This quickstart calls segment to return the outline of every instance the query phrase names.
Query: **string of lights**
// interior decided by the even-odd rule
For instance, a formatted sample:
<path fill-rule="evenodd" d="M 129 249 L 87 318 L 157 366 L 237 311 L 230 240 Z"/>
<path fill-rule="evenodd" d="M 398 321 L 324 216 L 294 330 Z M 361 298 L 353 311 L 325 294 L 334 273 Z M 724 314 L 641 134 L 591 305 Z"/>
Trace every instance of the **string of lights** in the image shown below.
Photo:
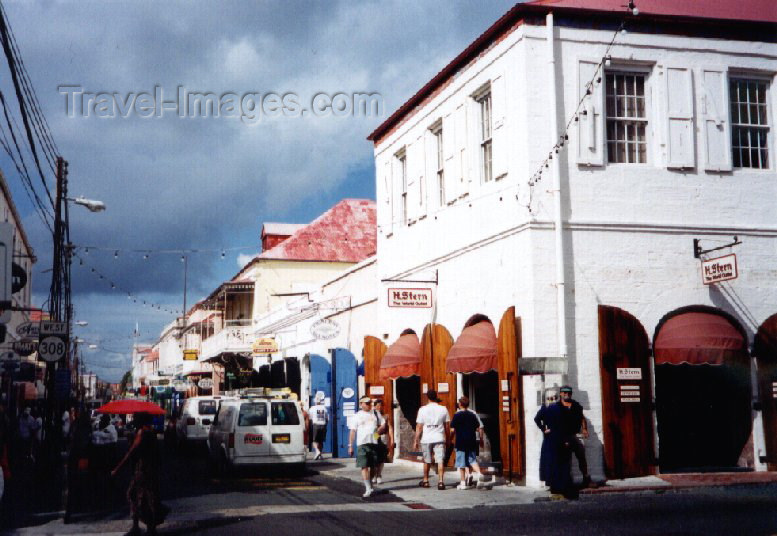
<path fill-rule="evenodd" d="M 526 182 L 528 187 L 528 202 L 524 205 L 530 214 L 534 216 L 535 212 L 532 207 L 534 190 L 534 186 L 542 180 L 543 172 L 548 169 L 553 158 L 567 143 L 569 139 L 569 132 L 573 125 L 579 121 L 580 110 L 587 97 L 592 94 L 594 89 L 602 80 L 603 67 L 611 61 L 610 53 L 617 39 L 626 29 L 627 20 L 625 17 L 614 32 L 601 59 L 595 69 L 593 76 L 584 86 L 585 91 L 566 123 L 564 128 L 558 139 L 538 166 L 536 170 Z M 499 189 L 491 190 L 476 196 L 466 196 L 464 202 L 470 204 L 477 200 L 499 196 L 501 201 L 507 192 L 519 189 L 519 183 L 510 183 Z M 626 14 L 637 16 L 639 12 L 634 1 L 628 1 Z M 447 208 L 448 203 L 430 211 L 428 215 L 434 216 Z M 395 225 L 404 224 L 403 219 L 392 219 L 388 224 Z M 513 194 L 516 201 L 521 200 L 517 191 Z M 380 231 L 385 230 L 385 224 L 377 224 Z"/>
<path fill-rule="evenodd" d="M 73 245 L 75 250 L 81 250 L 86 256 L 92 251 L 113 253 L 114 258 L 118 259 L 120 255 L 141 254 L 145 260 L 149 259 L 151 255 L 157 255 L 174 254 L 181 255 L 207 253 L 212 253 L 219 254 L 223 260 L 228 252 L 256 249 L 256 245 L 250 246 L 245 246 L 214 248 L 196 248 L 150 249 L 129 249 L 104 246 L 84 245 Z"/>
<path fill-rule="evenodd" d="M 126 295 L 128 299 L 137 304 L 171 314 L 178 315 L 182 314 L 180 310 L 171 309 L 161 304 L 150 301 L 141 298 L 125 288 L 118 284 L 91 265 L 84 261 L 84 258 L 75 251 L 72 253 L 79 261 L 77 266 L 86 268 L 100 280 L 104 281 L 111 289 Z"/>

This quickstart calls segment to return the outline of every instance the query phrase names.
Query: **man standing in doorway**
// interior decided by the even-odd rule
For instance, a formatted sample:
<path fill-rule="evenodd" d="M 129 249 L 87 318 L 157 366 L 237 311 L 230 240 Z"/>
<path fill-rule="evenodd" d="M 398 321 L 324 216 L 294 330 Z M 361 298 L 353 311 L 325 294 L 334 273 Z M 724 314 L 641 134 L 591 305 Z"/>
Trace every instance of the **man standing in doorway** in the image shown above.
<path fill-rule="evenodd" d="M 413 449 L 418 450 L 420 444 L 423 456 L 423 480 L 418 484 L 422 487 L 429 487 L 429 470 L 433 462 L 437 464 L 438 472 L 438 490 L 445 490 L 444 479 L 445 453 L 450 437 L 450 417 L 446 408 L 441 406 L 435 390 L 428 390 L 427 395 L 429 403 L 419 409 L 416 420 L 416 431 Z"/>
<path fill-rule="evenodd" d="M 583 439 L 587 439 L 589 435 L 586 420 L 583 414 L 583 407 L 576 401 L 572 397 L 573 390 L 570 386 L 566 385 L 560 389 L 560 399 L 562 411 L 562 424 L 565 444 L 566 443 L 570 451 L 574 454 L 578 461 L 579 468 L 583 476 L 582 488 L 591 486 L 591 479 L 588 470 L 584 446 L 578 435 L 579 433 Z"/>
<path fill-rule="evenodd" d="M 314 451 L 315 453 L 314 460 L 320 460 L 322 457 L 323 447 L 326 437 L 328 420 L 329 422 L 328 410 L 324 403 L 325 396 L 323 392 L 317 392 L 315 399 L 315 404 L 309 410 L 311 426 L 311 434 Z"/>
<path fill-rule="evenodd" d="M 376 446 L 378 438 L 383 431 L 379 425 L 378 420 L 372 409 L 372 400 L 367 396 L 359 398 L 360 410 L 349 421 L 350 430 L 348 451 L 349 456 L 353 456 L 353 443 L 356 439 L 357 450 L 356 464 L 361 470 L 363 480 L 365 487 L 364 498 L 368 498 L 375 494 L 372 482 L 379 462 L 378 453 Z"/>

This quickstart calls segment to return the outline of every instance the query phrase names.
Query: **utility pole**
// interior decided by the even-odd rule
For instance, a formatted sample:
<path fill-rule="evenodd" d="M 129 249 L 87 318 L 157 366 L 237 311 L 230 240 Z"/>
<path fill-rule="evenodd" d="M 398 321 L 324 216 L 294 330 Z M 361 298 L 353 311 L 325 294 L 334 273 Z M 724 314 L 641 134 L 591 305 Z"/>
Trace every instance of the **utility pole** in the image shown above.
<path fill-rule="evenodd" d="M 184 274 L 183 297 L 183 309 L 182 314 L 183 322 L 182 329 L 186 327 L 187 303 L 187 286 L 188 264 L 188 258 L 185 254 L 181 257 L 184 264 Z"/>

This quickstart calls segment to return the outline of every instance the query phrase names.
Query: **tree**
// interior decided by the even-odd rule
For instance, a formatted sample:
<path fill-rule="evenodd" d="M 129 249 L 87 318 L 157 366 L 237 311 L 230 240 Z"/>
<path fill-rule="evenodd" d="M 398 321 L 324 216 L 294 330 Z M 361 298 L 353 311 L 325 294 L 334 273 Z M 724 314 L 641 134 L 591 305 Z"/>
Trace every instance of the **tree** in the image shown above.
<path fill-rule="evenodd" d="M 126 394 L 128 384 L 131 384 L 132 380 L 132 371 L 128 370 L 123 376 L 120 383 L 120 391 L 122 394 Z"/>

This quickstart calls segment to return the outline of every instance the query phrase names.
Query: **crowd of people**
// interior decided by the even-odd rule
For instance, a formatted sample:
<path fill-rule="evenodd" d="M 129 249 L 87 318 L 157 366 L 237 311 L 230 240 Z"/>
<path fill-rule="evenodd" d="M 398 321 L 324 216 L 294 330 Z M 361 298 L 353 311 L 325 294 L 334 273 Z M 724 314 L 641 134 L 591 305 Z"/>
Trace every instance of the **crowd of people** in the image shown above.
<path fill-rule="evenodd" d="M 470 402 L 467 396 L 459 397 L 457 410 L 452 418 L 445 406 L 441 405 L 436 391 L 430 389 L 426 395 L 429 402 L 418 410 L 413 445 L 414 451 L 420 451 L 423 461 L 423 475 L 418 485 L 424 488 L 430 488 L 430 470 L 436 469 L 438 490 L 445 490 L 445 469 L 455 451 L 455 465 L 460 481 L 455 489 L 462 490 L 473 489 L 486 480 L 478 461 L 479 452 L 484 448 L 484 426 L 478 414 L 470 409 Z M 572 398 L 572 387 L 564 386 L 558 391 L 549 391 L 547 399 L 536 415 L 535 422 L 543 433 L 540 462 L 540 478 L 550 490 L 552 498 L 576 499 L 580 487 L 574 484 L 571 474 L 571 459 L 573 455 L 577 458 L 583 479 L 581 487 L 593 486 L 586 461 L 583 440 L 588 437 L 588 429 L 582 406 Z M 383 467 L 395 447 L 393 430 L 386 416 L 383 400 L 365 396 L 359 399 L 359 411 L 349 419 L 349 456 L 356 455 L 356 465 L 360 468 L 365 489 L 363 497 L 368 498 L 377 493 L 377 484 L 381 484 Z M 318 401 L 311 408 L 311 418 L 315 459 L 320 459 L 328 420 L 327 408 Z"/>

